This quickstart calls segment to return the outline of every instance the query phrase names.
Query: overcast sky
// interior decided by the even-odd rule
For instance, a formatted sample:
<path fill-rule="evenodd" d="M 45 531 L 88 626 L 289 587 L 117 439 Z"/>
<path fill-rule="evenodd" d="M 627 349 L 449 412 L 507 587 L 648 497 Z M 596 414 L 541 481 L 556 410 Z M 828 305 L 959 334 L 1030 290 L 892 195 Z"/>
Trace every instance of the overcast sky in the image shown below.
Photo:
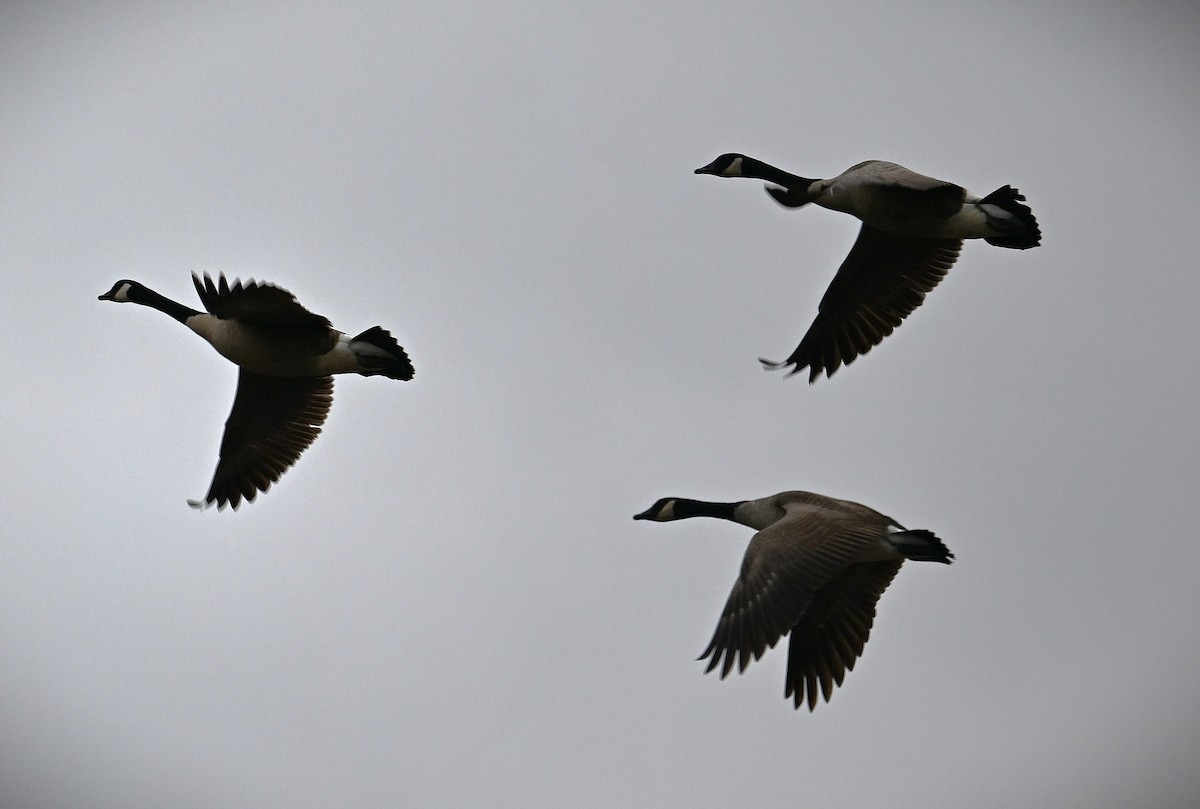
<path fill-rule="evenodd" d="M 1200 790 L 1200 549 L 1193 510 L 1200 487 L 1196 213 L 1200 17 L 1184 3 L 949 4 L 914 3 L 608 3 L 256 3 L 5 3 L 0 14 L 0 260 L 4 280 L 0 566 L 0 804 L 9 808 L 886 806 L 891 809 L 1191 807 Z M 787 642 L 724 682 L 694 660 L 708 642 L 752 531 L 725 522 L 636 523 L 629 518 L 667 494 L 730 501 L 797 488 L 857 500 L 946 540 L 955 565 L 906 565 L 882 599 L 871 643 L 830 704 L 797 713 L 782 697 Z M 828 177 L 865 158 L 889 159 L 984 194 L 1007 183 L 1025 192 L 1045 235 L 1041 249 L 1014 252 L 972 241 L 947 279 L 890 339 L 828 381 L 764 373 L 756 359 L 789 354 L 859 227 L 843 213 L 777 207 L 757 183 L 691 174 L 724 151 L 743 151 L 803 176 Z M 237 371 L 186 329 L 156 311 L 95 300 L 126 276 L 194 307 L 191 271 L 271 280 L 351 334 L 378 323 L 397 336 L 418 369 L 414 382 L 340 376 L 325 432 L 275 488 L 236 512 L 187 508 L 208 489 Z"/>

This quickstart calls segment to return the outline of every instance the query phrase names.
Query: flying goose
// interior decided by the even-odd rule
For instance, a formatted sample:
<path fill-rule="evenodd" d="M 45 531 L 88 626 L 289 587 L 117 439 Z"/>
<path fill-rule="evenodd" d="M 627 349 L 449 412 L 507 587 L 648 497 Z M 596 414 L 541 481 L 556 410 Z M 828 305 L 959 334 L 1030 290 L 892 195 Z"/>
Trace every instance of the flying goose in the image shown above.
<path fill-rule="evenodd" d="M 906 530 L 892 519 L 857 503 L 801 491 L 789 491 L 758 499 L 734 502 L 711 502 L 673 497 L 663 498 L 633 519 L 664 522 L 695 517 L 713 517 L 737 522 L 757 530 L 745 553 L 740 571 L 711 640 L 699 659 L 710 658 L 706 673 L 720 666 L 722 680 L 737 661 L 739 672 L 790 633 L 785 698 L 792 696 L 797 709 L 806 701 L 811 712 L 818 702 L 818 688 L 826 703 L 861 654 L 873 624 L 876 603 L 906 559 L 950 563 L 954 556 L 930 530 Z"/>
<path fill-rule="evenodd" d="M 383 375 L 398 380 L 411 380 L 415 372 L 408 357 L 388 331 L 375 326 L 352 338 L 334 329 L 326 318 L 306 310 L 287 290 L 265 283 L 236 281 L 231 287 L 222 274 L 216 284 L 206 273 L 203 281 L 193 273 L 193 281 L 207 314 L 166 298 L 134 280 L 120 280 L 98 300 L 131 302 L 157 309 L 182 323 L 211 344 L 223 356 L 240 367 L 234 406 L 227 420 L 216 471 L 203 504 L 189 500 L 192 506 L 204 509 L 215 502 L 220 510 L 227 504 L 236 509 L 243 498 L 252 502 L 260 490 L 264 492 L 291 466 L 318 435 L 332 405 L 333 374 Z"/>
<path fill-rule="evenodd" d="M 957 260 L 964 239 L 980 238 L 999 247 L 1026 249 L 1039 246 L 1041 235 L 1036 219 L 1018 191 L 1007 184 L 981 199 L 954 184 L 915 173 L 895 163 L 876 160 L 863 161 L 831 179 L 810 179 L 794 175 L 750 157 L 729 152 L 694 172 L 722 177 L 748 177 L 769 180 L 768 193 L 785 207 L 800 207 L 810 202 L 829 209 L 848 213 L 864 221 L 857 239 L 820 302 L 816 318 L 794 352 L 783 363 L 759 359 L 769 369 L 793 366 L 789 376 L 809 367 L 810 384 L 824 371 L 827 376 L 881 342 L 917 307 Z"/>

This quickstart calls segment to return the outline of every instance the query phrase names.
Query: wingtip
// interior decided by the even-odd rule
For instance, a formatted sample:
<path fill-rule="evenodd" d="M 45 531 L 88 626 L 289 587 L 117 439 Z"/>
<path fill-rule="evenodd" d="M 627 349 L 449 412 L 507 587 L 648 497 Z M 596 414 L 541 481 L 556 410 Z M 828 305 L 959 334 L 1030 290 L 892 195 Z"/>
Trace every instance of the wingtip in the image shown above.
<path fill-rule="evenodd" d="M 798 208 L 807 204 L 810 200 L 807 195 L 806 191 L 801 191 L 790 189 L 780 186 L 768 184 L 764 186 L 764 190 L 781 206 L 789 208 Z"/>
<path fill-rule="evenodd" d="M 226 497 L 211 497 L 210 499 L 202 500 L 189 499 L 186 501 L 189 507 L 198 511 L 206 511 L 211 509 L 215 506 L 218 511 L 223 511 L 227 506 L 236 511 L 243 501 L 252 502 L 254 498 L 252 496 Z"/>
<path fill-rule="evenodd" d="M 803 366 L 791 360 L 785 361 L 773 361 L 760 357 L 758 359 L 765 371 L 775 371 L 782 370 L 790 366 L 783 378 L 787 379 L 798 374 L 807 366 Z M 809 385 L 813 384 L 821 375 L 822 369 L 818 367 L 811 367 L 810 372 Z"/>

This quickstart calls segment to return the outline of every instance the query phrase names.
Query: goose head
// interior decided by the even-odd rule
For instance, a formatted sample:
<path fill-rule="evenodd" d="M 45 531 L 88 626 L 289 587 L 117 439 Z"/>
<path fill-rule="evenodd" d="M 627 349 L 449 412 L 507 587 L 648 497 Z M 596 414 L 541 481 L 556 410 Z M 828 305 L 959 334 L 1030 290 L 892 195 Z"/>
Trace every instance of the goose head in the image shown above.
<path fill-rule="evenodd" d="M 135 281 L 127 279 L 123 279 L 116 282 L 112 288 L 106 293 L 99 295 L 98 300 L 103 300 L 119 302 L 128 302 L 133 300 L 136 295 L 134 291 L 144 289 L 143 285 Z"/>
<path fill-rule="evenodd" d="M 725 177 L 743 177 L 748 175 L 744 171 L 747 158 L 739 153 L 727 153 L 721 155 L 709 164 L 700 168 L 695 169 L 694 174 L 707 174 Z"/>
<path fill-rule="evenodd" d="M 677 498 L 671 497 L 660 499 L 644 512 L 634 515 L 633 519 L 637 520 L 670 521 L 676 519 L 675 508 Z"/>

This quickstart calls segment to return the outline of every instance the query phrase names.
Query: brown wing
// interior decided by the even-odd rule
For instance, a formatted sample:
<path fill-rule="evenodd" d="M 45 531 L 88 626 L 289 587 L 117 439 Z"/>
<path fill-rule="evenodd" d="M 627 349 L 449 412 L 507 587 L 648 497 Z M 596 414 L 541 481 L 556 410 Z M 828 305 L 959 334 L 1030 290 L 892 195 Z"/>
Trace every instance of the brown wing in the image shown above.
<path fill-rule="evenodd" d="M 220 509 L 229 504 L 236 510 L 242 499 L 253 501 L 259 491 L 265 492 L 299 457 L 318 435 L 331 407 L 333 387 L 333 377 L 267 377 L 240 369 L 238 387 L 231 413 L 227 420 L 218 464 L 204 504 L 216 503 Z"/>
<path fill-rule="evenodd" d="M 805 508 L 757 533 L 747 549 L 740 574 L 727 601 L 713 636 L 699 659 L 711 658 L 705 672 L 720 667 L 722 679 L 731 671 L 736 661 L 740 671 L 774 645 L 803 618 L 821 589 L 832 579 L 852 564 L 869 544 L 877 540 L 880 533 L 857 522 L 840 519 L 823 510 Z"/>
<path fill-rule="evenodd" d="M 818 315 L 794 352 L 783 362 L 761 361 L 769 367 L 795 366 L 790 373 L 797 373 L 808 366 L 811 383 L 824 371 L 829 377 L 843 364 L 848 364 L 878 344 L 898 326 L 904 318 L 922 303 L 926 295 L 942 280 L 957 258 L 961 247 L 961 240 L 924 238 L 892 234 L 864 224 L 850 253 L 842 264 L 820 303 Z"/>
<path fill-rule="evenodd" d="M 896 201 L 907 202 L 905 214 L 910 215 L 914 206 L 931 214 L 949 217 L 960 209 L 966 195 L 965 189 L 959 185 L 918 173 L 896 163 L 869 159 L 846 170 L 841 176 L 855 183 L 870 187 L 872 196 L 883 194 L 893 194 Z"/>
<path fill-rule="evenodd" d="M 194 285 L 203 304 L 209 313 L 221 319 L 235 319 L 248 323 L 267 326 L 308 327 L 315 329 L 331 329 L 331 323 L 324 317 L 311 312 L 297 302 L 291 293 L 281 288 L 251 279 L 244 284 L 236 280 L 231 287 L 222 274 L 215 283 L 206 273 L 202 280 L 193 273 Z"/>
<path fill-rule="evenodd" d="M 852 670 L 868 639 L 873 623 L 877 601 L 901 567 L 902 560 L 854 564 L 835 576 L 815 594 L 809 608 L 790 633 L 785 698 L 794 696 L 794 704 L 797 709 L 807 700 L 810 711 L 816 707 L 819 692 L 828 703 L 835 685 L 841 685 L 846 671 Z"/>

